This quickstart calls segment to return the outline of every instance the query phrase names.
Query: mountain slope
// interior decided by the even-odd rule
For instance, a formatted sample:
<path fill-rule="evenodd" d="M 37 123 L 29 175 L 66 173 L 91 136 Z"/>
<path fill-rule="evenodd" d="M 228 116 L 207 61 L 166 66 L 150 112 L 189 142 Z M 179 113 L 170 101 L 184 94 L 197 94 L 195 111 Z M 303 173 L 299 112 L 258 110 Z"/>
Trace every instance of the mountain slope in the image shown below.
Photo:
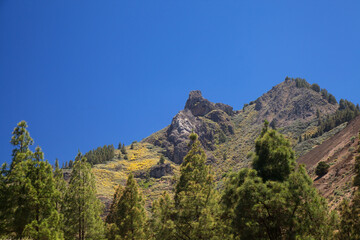
<path fill-rule="evenodd" d="M 324 196 L 328 199 L 332 207 L 336 207 L 344 197 L 350 197 L 352 193 L 352 180 L 355 174 L 354 168 L 355 158 L 357 154 L 357 149 L 359 144 L 358 137 L 360 129 L 360 117 L 358 117 L 350 122 L 348 126 L 332 137 L 303 156 L 298 159 L 298 164 L 305 164 L 309 174 L 313 177 L 315 186 L 321 193 Z M 320 178 L 317 178 L 315 174 L 315 168 L 320 161 L 323 161 L 329 164 L 330 168 L 327 174 Z"/>
<path fill-rule="evenodd" d="M 136 178 L 140 184 L 147 200 L 147 207 L 162 191 L 172 189 L 181 163 L 188 150 L 188 136 L 193 131 L 198 134 L 201 143 L 207 155 L 207 163 L 212 166 L 219 188 L 223 183 L 222 179 L 231 171 L 236 171 L 244 167 L 249 167 L 252 157 L 249 153 L 253 151 L 255 139 L 259 136 L 264 120 L 269 121 L 271 126 L 286 136 L 291 142 L 298 156 L 302 156 L 346 127 L 345 123 L 315 138 L 311 138 L 318 130 L 320 121 L 333 115 L 340 107 L 333 98 L 330 102 L 328 95 L 322 93 L 318 90 L 313 90 L 305 80 L 287 78 L 285 81 L 275 86 L 255 101 L 245 104 L 243 109 L 235 111 L 231 106 L 221 103 L 213 103 L 203 97 L 201 91 L 191 91 L 184 107 L 172 120 L 170 125 L 135 144 L 135 149 L 126 148 L 130 156 L 128 160 L 115 158 L 108 163 L 95 165 L 93 170 L 97 179 L 97 185 L 99 189 L 99 196 L 105 202 L 110 202 L 117 184 L 124 184 L 126 178 L 130 172 L 134 173 Z M 158 160 L 162 154 L 167 158 L 166 165 L 158 165 Z M 160 173 L 154 176 L 154 172 Z"/>
<path fill-rule="evenodd" d="M 215 104 L 202 97 L 200 90 L 190 92 L 185 108 L 176 115 L 169 126 L 143 140 L 143 141 L 160 147 L 164 149 L 164 153 L 171 161 L 180 164 L 187 151 L 187 139 L 192 130 L 197 133 L 201 142 L 207 153 L 208 161 L 214 165 L 215 169 L 221 168 L 221 172 L 248 166 L 249 162 L 247 155 L 253 148 L 254 142 L 262 127 L 264 120 L 268 120 L 272 126 L 278 128 L 281 132 L 289 137 L 296 147 L 300 135 L 309 134 L 316 132 L 317 122 L 318 115 L 325 116 L 335 113 L 338 108 L 338 104 L 331 104 L 323 97 L 321 93 L 305 87 L 298 87 L 295 80 L 288 79 L 273 88 L 255 101 L 245 106 L 243 110 L 235 111 L 230 106 L 223 104 Z M 314 146 L 310 143 L 302 148 L 298 148 L 298 155 L 301 155 Z"/>

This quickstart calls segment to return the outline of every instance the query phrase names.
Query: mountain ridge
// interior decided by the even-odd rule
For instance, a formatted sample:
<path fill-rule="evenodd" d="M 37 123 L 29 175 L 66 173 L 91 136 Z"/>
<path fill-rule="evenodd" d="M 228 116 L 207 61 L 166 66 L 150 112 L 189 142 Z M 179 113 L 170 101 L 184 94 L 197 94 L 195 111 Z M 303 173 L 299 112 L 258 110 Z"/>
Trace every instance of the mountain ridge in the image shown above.
<path fill-rule="evenodd" d="M 314 137 L 323 118 L 334 115 L 340 106 L 333 97 L 331 101 L 326 90 L 315 88 L 302 79 L 287 79 L 278 84 L 255 100 L 246 105 L 240 110 L 235 110 L 229 105 L 222 103 L 214 103 L 206 99 L 199 90 L 191 91 L 183 109 L 176 114 L 169 125 L 145 138 L 138 143 L 133 144 L 132 149 L 128 145 L 126 149 L 130 155 L 129 159 L 115 158 L 107 164 L 94 165 L 94 173 L 98 179 L 99 195 L 105 202 L 109 202 L 116 186 L 120 184 L 124 184 L 126 176 L 131 172 L 135 173 L 135 177 L 143 188 L 147 201 L 147 206 L 165 190 L 172 190 L 181 163 L 188 150 L 188 137 L 191 132 L 197 133 L 200 142 L 205 151 L 207 158 L 207 164 L 211 165 L 219 188 L 221 188 L 225 176 L 229 173 L 251 165 L 252 157 L 250 153 L 254 151 L 254 142 L 259 135 L 265 120 L 269 121 L 271 127 L 275 128 L 289 139 L 298 157 L 302 156 L 345 128 L 347 124 L 342 124 L 319 136 Z M 155 167 L 159 175 L 155 178 L 150 176 L 150 170 Z M 165 156 L 167 166 L 158 163 L 159 156 Z"/>
<path fill-rule="evenodd" d="M 175 115 L 171 124 L 161 131 L 151 135 L 141 141 L 150 143 L 165 149 L 165 155 L 170 159 L 176 163 L 180 163 L 187 151 L 187 147 L 185 143 L 189 134 L 193 131 L 199 135 L 200 141 L 207 152 L 209 161 L 212 162 L 217 157 L 210 153 L 216 150 L 216 142 L 221 143 L 225 142 L 224 138 L 232 138 L 237 128 L 243 127 L 239 122 L 247 118 L 252 118 L 249 123 L 251 125 L 256 125 L 256 132 L 260 129 L 264 120 L 270 121 L 272 127 L 287 127 L 297 121 L 302 122 L 312 122 L 317 116 L 317 114 L 326 115 L 334 114 L 339 104 L 331 104 L 324 99 L 320 92 L 317 92 L 311 89 L 296 86 L 296 80 L 287 79 L 283 82 L 275 86 L 256 100 L 244 106 L 243 110 L 234 111 L 231 106 L 221 103 L 213 103 L 203 97 L 200 90 L 191 91 L 185 105 L 185 108 Z M 248 133 L 237 133 L 241 135 Z M 253 136 L 251 139 L 256 140 Z"/>

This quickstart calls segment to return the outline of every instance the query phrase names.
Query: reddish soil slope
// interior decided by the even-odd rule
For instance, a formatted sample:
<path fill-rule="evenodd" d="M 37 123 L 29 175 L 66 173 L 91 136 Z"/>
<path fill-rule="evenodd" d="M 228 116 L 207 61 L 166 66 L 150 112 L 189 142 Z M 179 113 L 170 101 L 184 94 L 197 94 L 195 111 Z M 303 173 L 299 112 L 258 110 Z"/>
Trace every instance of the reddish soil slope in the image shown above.
<path fill-rule="evenodd" d="M 350 198 L 352 193 L 352 181 L 354 174 L 354 160 L 357 153 L 358 144 L 359 144 L 358 138 L 360 127 L 360 117 L 358 117 L 350 122 L 347 127 L 306 154 L 298 159 L 298 164 L 305 164 L 309 173 L 313 178 L 315 187 L 319 190 L 322 195 L 328 199 L 330 207 L 335 209 L 344 197 Z M 319 179 L 315 174 L 315 169 L 319 161 L 324 161 L 330 165 L 329 173 Z"/>

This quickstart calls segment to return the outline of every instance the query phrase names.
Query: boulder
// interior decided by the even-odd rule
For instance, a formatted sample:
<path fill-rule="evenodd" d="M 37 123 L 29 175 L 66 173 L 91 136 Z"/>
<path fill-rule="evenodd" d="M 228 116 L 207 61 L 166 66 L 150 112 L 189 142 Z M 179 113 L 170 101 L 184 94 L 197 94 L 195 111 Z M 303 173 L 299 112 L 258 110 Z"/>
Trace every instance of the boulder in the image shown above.
<path fill-rule="evenodd" d="M 155 178 L 160 178 L 166 175 L 170 175 L 173 174 L 173 170 L 170 164 L 168 163 L 164 164 L 162 164 L 156 165 L 152 167 L 151 166 L 150 173 L 150 177 Z"/>

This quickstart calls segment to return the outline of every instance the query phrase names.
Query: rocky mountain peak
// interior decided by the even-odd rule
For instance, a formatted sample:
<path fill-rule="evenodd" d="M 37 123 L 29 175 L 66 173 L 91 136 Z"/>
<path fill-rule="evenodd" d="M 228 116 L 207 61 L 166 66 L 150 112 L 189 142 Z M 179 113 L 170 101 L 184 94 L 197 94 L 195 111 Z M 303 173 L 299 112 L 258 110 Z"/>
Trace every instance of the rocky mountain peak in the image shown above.
<path fill-rule="evenodd" d="M 203 97 L 201 91 L 199 90 L 194 90 L 189 93 L 189 97 L 185 105 L 185 110 L 190 110 L 193 116 L 197 117 L 198 116 L 204 116 L 212 111 L 216 109 L 221 110 L 228 114 L 230 116 L 234 114 L 233 109 L 231 106 L 221 103 L 213 103 Z"/>
<path fill-rule="evenodd" d="M 199 90 L 192 90 L 194 91 L 190 91 L 189 95 L 189 99 L 203 99 L 202 94 L 203 93 Z"/>
<path fill-rule="evenodd" d="M 311 88 L 311 85 L 302 79 L 286 79 L 285 81 L 275 86 L 269 91 L 260 97 L 255 102 L 255 110 L 257 110 L 259 114 L 258 123 L 263 122 L 265 118 L 270 122 L 276 122 L 277 127 L 283 127 L 291 124 L 295 121 L 307 121 L 315 119 L 318 111 L 322 116 L 334 113 L 338 107 L 338 105 L 329 103 L 329 101 L 324 98 L 321 93 Z"/>
<path fill-rule="evenodd" d="M 234 133 L 234 128 L 230 119 L 235 113 L 231 106 L 221 103 L 213 103 L 203 97 L 201 91 L 198 90 L 189 92 L 189 97 L 186 102 L 184 110 L 181 110 L 173 119 L 171 123 L 163 133 L 161 136 L 147 138 L 145 141 L 164 148 L 166 151 L 165 155 L 175 163 L 181 163 L 188 150 L 188 136 L 193 131 L 199 135 L 199 139 L 205 149 L 211 151 L 215 149 L 215 141 L 218 142 L 224 139 L 226 135 L 230 135 Z"/>
<path fill-rule="evenodd" d="M 190 110 L 193 115 L 196 116 L 203 116 L 215 109 L 215 104 L 207 100 L 202 97 L 201 91 L 197 90 L 193 91 L 192 90 L 189 94 L 189 97 L 185 105 L 185 110 Z"/>
<path fill-rule="evenodd" d="M 218 160 L 226 158 L 220 155 L 215 150 L 224 143 L 236 138 L 238 143 L 231 151 L 235 152 L 238 155 L 233 154 L 232 159 L 239 159 L 244 160 L 245 154 L 250 151 L 254 141 L 262 126 L 265 119 L 272 123 L 272 127 L 277 127 L 281 128 L 291 126 L 300 122 L 306 126 L 317 118 L 317 115 L 326 116 L 335 112 L 338 108 L 338 104 L 331 104 L 322 94 L 318 88 L 314 90 L 311 85 L 302 79 L 287 79 L 276 86 L 253 102 L 255 105 L 248 108 L 244 107 L 244 111 L 238 111 L 234 112 L 231 106 L 221 103 L 213 103 L 203 97 L 201 91 L 197 90 L 190 92 L 184 108 L 173 118 L 171 124 L 160 132 L 148 137 L 144 141 L 163 148 L 164 150 L 164 155 L 177 164 L 181 163 L 188 150 L 189 134 L 193 131 L 199 135 L 199 139 L 207 154 L 209 163 L 215 159 L 215 153 Z"/>

